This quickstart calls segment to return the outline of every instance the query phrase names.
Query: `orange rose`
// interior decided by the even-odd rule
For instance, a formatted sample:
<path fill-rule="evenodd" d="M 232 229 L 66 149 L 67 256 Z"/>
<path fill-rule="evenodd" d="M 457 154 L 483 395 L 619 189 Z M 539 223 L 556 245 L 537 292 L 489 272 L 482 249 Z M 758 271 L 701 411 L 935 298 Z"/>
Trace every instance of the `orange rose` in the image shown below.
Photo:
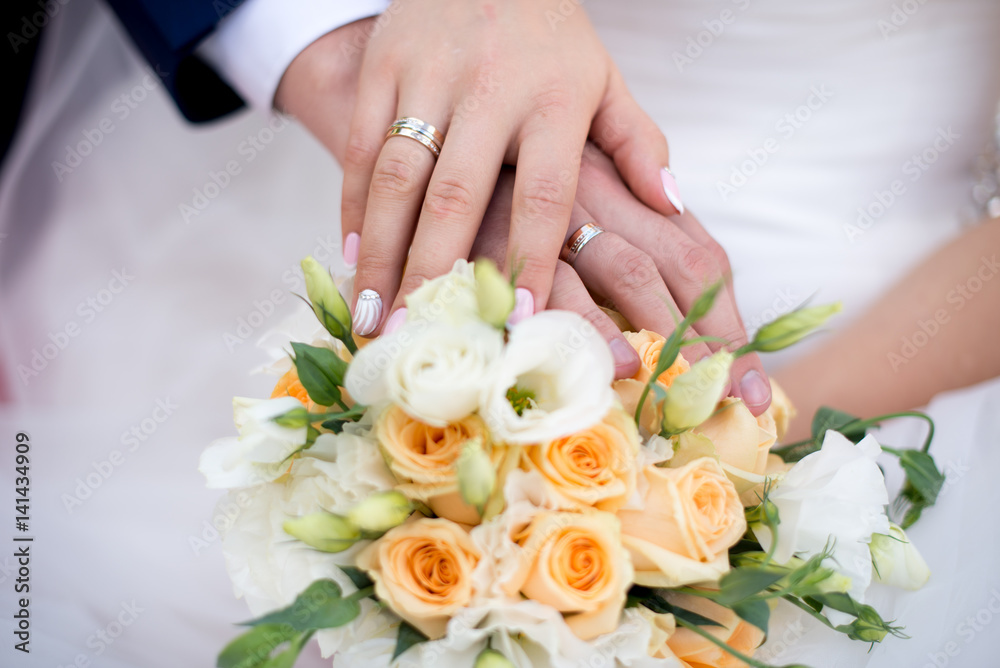
<path fill-rule="evenodd" d="M 326 410 L 311 401 L 306 390 L 299 379 L 296 367 L 293 365 L 285 374 L 281 376 L 271 394 L 271 399 L 287 396 L 293 397 L 299 400 L 310 412 L 317 411 L 317 412 Z"/>
<path fill-rule="evenodd" d="M 746 528 L 743 508 L 736 490 L 719 464 L 711 457 L 702 457 L 676 469 L 648 466 L 642 471 L 639 488 L 642 493 L 643 510 L 624 508 L 616 513 L 622 524 L 623 542 L 631 554 L 637 584 L 660 587 L 673 587 L 694 583 L 715 581 L 729 569 L 728 549 L 740 539 Z"/>
<path fill-rule="evenodd" d="M 472 574 L 481 556 L 468 534 L 458 525 L 448 520 L 424 518 L 395 527 L 367 547 L 357 556 L 356 565 L 372 577 L 378 598 L 395 613 L 432 639 L 444 637 L 448 620 L 471 601 L 473 593 Z"/>
<path fill-rule="evenodd" d="M 734 484 L 739 494 L 744 495 L 751 505 L 759 503 L 752 491 L 763 484 L 769 451 L 776 439 L 776 429 L 773 417 L 768 410 L 756 419 L 740 399 L 726 398 L 721 402 L 715 414 L 692 431 L 711 440 L 723 469 Z"/>
<path fill-rule="evenodd" d="M 624 332 L 624 336 L 638 353 L 641 363 L 639 370 L 632 378 L 618 380 L 613 383 L 613 388 L 618 395 L 626 412 L 633 416 L 641 394 L 657 365 L 665 340 L 663 336 L 643 329 L 640 332 Z M 641 417 L 641 425 L 650 433 L 660 433 L 658 409 L 654 405 L 655 398 L 651 393 L 646 399 Z M 669 388 L 675 378 L 690 369 L 689 364 L 680 353 L 673 364 L 660 374 L 656 382 L 663 389 Z"/>
<path fill-rule="evenodd" d="M 400 407 L 393 405 L 386 409 L 379 418 L 375 433 L 390 469 L 401 483 L 396 488 L 412 499 L 426 503 L 437 515 L 464 524 L 477 524 L 480 520 L 479 513 L 462 499 L 458 487 L 457 464 L 463 445 L 470 439 L 479 437 L 488 444 L 488 435 L 485 424 L 478 416 L 472 415 L 442 427 L 435 427 L 412 418 Z M 501 448 L 490 448 L 491 457 L 498 466 L 503 453 Z"/>
<path fill-rule="evenodd" d="M 568 625 L 577 636 L 586 640 L 614 630 L 618 625 L 632 577 L 632 570 L 628 553 L 622 546 L 619 525 L 613 514 L 597 511 L 584 513 L 541 512 L 514 539 L 524 549 L 521 569 L 511 581 L 513 592 L 518 590 L 525 596 L 562 612 Z"/>
<path fill-rule="evenodd" d="M 539 471 L 562 510 L 580 510 L 591 507 L 613 512 L 623 506 L 636 487 L 636 460 L 640 446 L 639 436 L 633 419 L 620 409 L 612 409 L 602 422 L 584 431 L 543 444 L 525 447 L 521 459 L 521 468 L 526 471 Z"/>
<path fill-rule="evenodd" d="M 671 604 L 696 613 L 721 624 L 721 626 L 707 626 L 701 628 L 741 653 L 752 657 L 756 649 L 764 641 L 764 632 L 741 619 L 731 610 L 702 597 L 666 591 L 664 595 Z M 681 661 L 683 665 L 689 668 L 744 668 L 748 665 L 689 629 L 678 627 L 669 637 L 666 642 L 667 649 Z"/>

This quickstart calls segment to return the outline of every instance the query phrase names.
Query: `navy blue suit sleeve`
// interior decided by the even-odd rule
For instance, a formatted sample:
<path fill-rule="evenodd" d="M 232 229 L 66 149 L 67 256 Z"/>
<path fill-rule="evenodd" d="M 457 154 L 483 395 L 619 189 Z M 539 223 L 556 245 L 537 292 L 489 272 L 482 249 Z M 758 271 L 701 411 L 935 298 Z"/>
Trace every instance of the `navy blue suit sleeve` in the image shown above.
<path fill-rule="evenodd" d="M 243 106 L 244 102 L 232 88 L 220 78 L 214 70 L 194 54 L 194 50 L 223 17 L 241 4 L 243 0 L 107 0 L 142 54 L 159 77 L 182 113 L 191 122 L 202 122 L 215 119 Z"/>

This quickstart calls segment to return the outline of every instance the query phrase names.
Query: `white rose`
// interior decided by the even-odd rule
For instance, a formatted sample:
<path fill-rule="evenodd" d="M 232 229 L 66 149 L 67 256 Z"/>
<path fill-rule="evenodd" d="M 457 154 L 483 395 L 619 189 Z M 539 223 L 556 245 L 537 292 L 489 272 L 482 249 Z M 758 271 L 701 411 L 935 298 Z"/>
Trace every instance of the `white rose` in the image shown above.
<path fill-rule="evenodd" d="M 615 397 L 611 385 L 614 375 L 614 364 L 607 343 L 585 319 L 573 312 L 547 311 L 526 319 L 512 329 L 498 372 L 484 396 L 480 413 L 496 440 L 513 444 L 541 443 L 576 433 L 601 421 L 611 408 Z M 508 397 L 511 388 L 529 399 L 519 416 Z"/>
<path fill-rule="evenodd" d="M 293 409 L 302 409 L 302 403 L 296 398 L 288 397 L 266 400 L 250 399 L 236 397 L 233 402 L 234 410 L 234 420 L 240 436 L 219 439 L 209 445 L 200 457 L 199 470 L 206 478 L 208 488 L 232 488 L 245 487 L 272 480 L 280 476 L 289 464 L 283 460 L 306 443 L 306 428 L 286 428 L 274 422 L 273 418 Z"/>
<path fill-rule="evenodd" d="M 478 408 L 483 392 L 493 384 L 494 369 L 503 347 L 502 334 L 497 330 L 479 321 L 469 321 L 462 325 L 409 323 L 391 334 L 375 340 L 360 351 L 350 365 L 345 381 L 346 390 L 361 404 L 372 405 L 387 401 L 397 404 L 410 416 L 433 426 L 442 426 L 470 415 Z"/>
<path fill-rule="evenodd" d="M 425 282 L 405 298 L 408 322 L 440 322 L 456 325 L 479 320 L 474 265 L 460 258 L 455 263 L 451 272 Z"/>
<path fill-rule="evenodd" d="M 780 521 L 774 559 L 780 563 L 785 563 L 794 556 L 806 559 L 821 553 L 832 543 L 832 556 L 824 565 L 852 579 L 848 593 L 857 601 L 862 603 L 872 579 L 872 560 L 869 547 L 874 533 L 888 534 L 889 523 L 885 510 L 888 498 L 883 475 L 876 462 L 882 448 L 870 434 L 856 445 L 839 433 L 831 430 L 826 432 L 821 450 L 805 457 L 791 468 L 769 494 L 769 498 L 777 507 Z M 756 524 L 752 529 L 764 549 L 769 550 L 772 543 L 771 532 L 765 527 Z M 828 616 L 836 612 L 827 610 Z"/>

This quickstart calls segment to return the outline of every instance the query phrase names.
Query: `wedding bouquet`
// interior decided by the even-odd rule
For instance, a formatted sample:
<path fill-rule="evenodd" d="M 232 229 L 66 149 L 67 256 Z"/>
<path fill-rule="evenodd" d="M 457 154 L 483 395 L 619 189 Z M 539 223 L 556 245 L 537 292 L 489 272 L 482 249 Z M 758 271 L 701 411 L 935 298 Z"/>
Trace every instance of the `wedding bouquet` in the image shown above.
<path fill-rule="evenodd" d="M 875 423 L 825 408 L 816 415 L 811 439 L 777 449 L 793 410 L 776 385 L 771 408 L 757 418 L 738 399 L 721 399 L 735 356 L 784 349 L 821 325 L 837 306 L 803 308 L 762 327 L 748 345 L 689 364 L 682 355 L 691 326 L 709 311 L 719 287 L 709 287 L 668 339 L 647 331 L 624 333 L 643 361 L 636 377 L 615 381 L 608 345 L 585 319 L 568 312 L 546 311 L 506 328 L 514 300 L 512 285 L 490 263 L 458 261 L 451 273 L 426 283 L 407 298 L 406 324 L 360 348 L 351 334 L 351 313 L 330 274 L 309 257 L 302 261 L 313 322 L 286 338 L 291 353 L 275 364 L 282 375 L 270 400 L 235 399 L 237 437 L 215 441 L 202 455 L 200 467 L 211 487 L 231 490 L 223 503 L 237 511 L 222 541 L 234 588 L 258 617 L 218 657 L 220 668 L 290 667 L 313 635 L 334 666 L 526 667 L 531 666 L 765 666 L 752 655 L 768 633 L 771 610 L 781 601 L 858 640 L 874 643 L 901 632 L 864 602 L 872 580 L 916 589 L 930 574 L 901 527 L 889 521 L 887 489 L 876 458 L 883 451 L 898 456 L 908 477 L 900 501 L 891 507 L 906 527 L 935 499 L 943 481 L 926 450 L 883 449 L 867 431 Z"/>

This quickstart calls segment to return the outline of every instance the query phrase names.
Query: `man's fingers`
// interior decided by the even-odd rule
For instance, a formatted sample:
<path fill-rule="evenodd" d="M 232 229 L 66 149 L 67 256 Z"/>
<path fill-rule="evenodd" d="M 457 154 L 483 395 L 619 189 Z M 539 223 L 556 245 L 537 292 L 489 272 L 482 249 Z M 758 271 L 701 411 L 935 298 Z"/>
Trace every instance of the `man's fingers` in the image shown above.
<path fill-rule="evenodd" d="M 679 310 L 651 257 L 616 234 L 606 231 L 590 240 L 578 254 L 572 265 L 586 285 L 596 292 L 611 300 L 613 307 L 618 311 L 635 327 L 656 332 L 666 337 L 675 330 Z M 703 342 L 684 348 L 683 355 L 688 359 L 694 361 L 711 354 L 709 349 Z"/>
<path fill-rule="evenodd" d="M 573 311 L 584 317 L 608 341 L 615 364 L 615 379 L 628 378 L 634 375 L 639 369 L 640 361 L 637 354 L 608 315 L 603 312 L 594 302 L 580 278 L 572 268 L 562 261 L 557 261 L 551 293 L 549 299 L 548 308 Z"/>

